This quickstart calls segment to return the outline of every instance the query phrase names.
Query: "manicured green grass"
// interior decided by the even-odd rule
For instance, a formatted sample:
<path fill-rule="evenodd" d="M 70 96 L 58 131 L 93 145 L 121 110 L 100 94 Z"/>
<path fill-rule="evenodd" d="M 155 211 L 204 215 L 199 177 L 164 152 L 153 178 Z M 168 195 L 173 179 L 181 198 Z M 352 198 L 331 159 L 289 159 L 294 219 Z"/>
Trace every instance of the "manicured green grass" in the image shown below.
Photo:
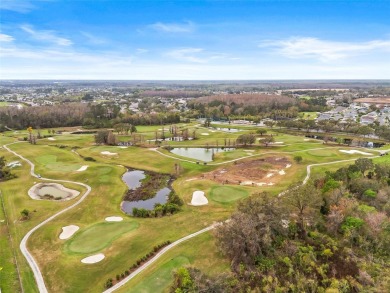
<path fill-rule="evenodd" d="M 173 271 L 178 268 L 184 266 L 189 265 L 190 263 L 188 258 L 183 256 L 178 256 L 173 258 L 159 267 L 156 271 L 146 278 L 141 282 L 132 288 L 127 291 L 133 293 L 148 293 L 152 292 L 155 293 L 164 292 L 165 289 L 170 286 L 173 279 Z"/>
<path fill-rule="evenodd" d="M 173 280 L 173 272 L 182 266 L 190 266 L 198 268 L 203 272 L 210 275 L 215 275 L 229 270 L 229 262 L 219 251 L 216 245 L 212 232 L 206 232 L 195 237 L 188 241 L 182 243 L 169 251 L 144 271 L 118 290 L 118 293 L 151 292 L 167 292 Z"/>
<path fill-rule="evenodd" d="M 236 187 L 228 186 L 216 186 L 211 189 L 211 193 L 210 196 L 212 200 L 223 203 L 229 203 L 248 196 L 249 195 L 247 191 Z"/>
<path fill-rule="evenodd" d="M 67 242 L 65 246 L 67 251 L 75 253 L 91 253 L 96 252 L 110 245 L 112 242 L 123 234 L 127 233 L 139 227 L 139 223 L 135 221 L 129 222 L 107 222 L 99 223 L 78 232 L 69 240 Z"/>

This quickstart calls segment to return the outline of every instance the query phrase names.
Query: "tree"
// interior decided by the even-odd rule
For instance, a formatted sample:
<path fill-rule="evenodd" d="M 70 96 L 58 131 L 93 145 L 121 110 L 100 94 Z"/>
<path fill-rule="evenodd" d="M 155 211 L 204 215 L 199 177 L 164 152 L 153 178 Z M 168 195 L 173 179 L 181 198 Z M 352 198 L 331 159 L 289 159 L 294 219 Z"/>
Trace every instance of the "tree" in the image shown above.
<path fill-rule="evenodd" d="M 303 159 L 302 156 L 298 155 L 297 155 L 295 156 L 294 157 L 294 161 L 299 164 L 300 163 L 301 163 Z"/>
<path fill-rule="evenodd" d="M 116 136 L 111 132 L 113 131 L 109 131 L 107 137 L 107 144 L 110 145 L 116 145 L 117 143 L 117 141 Z"/>
<path fill-rule="evenodd" d="M 28 219 L 30 218 L 30 214 L 29 210 L 25 209 L 24 209 L 20 212 L 21 214 L 23 219 Z"/>
<path fill-rule="evenodd" d="M 267 148 L 269 144 L 275 141 L 274 137 L 272 136 L 268 136 L 266 137 L 265 137 L 258 142 L 262 144 L 264 144 Z"/>
<path fill-rule="evenodd" d="M 251 134 L 243 134 L 238 137 L 236 141 L 238 145 L 239 144 L 244 144 L 244 146 L 248 145 L 248 144 L 250 145 L 254 143 L 255 143 L 256 139 L 255 135 Z"/>
<path fill-rule="evenodd" d="M 365 176 L 365 172 L 374 168 L 374 165 L 372 160 L 370 159 L 364 158 L 360 158 L 355 161 L 355 164 L 359 171 L 362 172 L 363 176 Z"/>
<path fill-rule="evenodd" d="M 322 203 L 322 199 L 320 193 L 311 182 L 304 185 L 292 187 L 288 190 L 284 196 L 285 201 L 290 210 L 296 215 L 297 219 L 298 232 L 301 238 L 306 238 L 306 228 L 307 224 L 312 225 L 315 218 L 318 217 L 319 208 Z"/>
<path fill-rule="evenodd" d="M 267 130 L 262 128 L 259 129 L 255 132 L 259 134 L 262 136 L 267 133 Z"/>

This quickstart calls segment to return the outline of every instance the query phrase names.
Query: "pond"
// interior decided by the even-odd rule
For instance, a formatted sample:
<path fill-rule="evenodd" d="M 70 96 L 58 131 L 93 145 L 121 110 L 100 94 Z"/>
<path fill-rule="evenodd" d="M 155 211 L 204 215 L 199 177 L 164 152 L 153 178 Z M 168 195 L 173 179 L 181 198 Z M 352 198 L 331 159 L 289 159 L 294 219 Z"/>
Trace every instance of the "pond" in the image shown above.
<path fill-rule="evenodd" d="M 155 197 L 152 198 L 147 200 L 131 201 L 123 201 L 121 207 L 124 212 L 128 214 L 132 215 L 132 212 L 133 208 L 143 208 L 149 210 L 153 210 L 156 203 L 163 204 L 167 203 L 168 196 L 171 191 L 171 189 L 167 187 L 165 187 L 157 192 Z"/>
<path fill-rule="evenodd" d="M 168 201 L 168 196 L 171 191 L 170 187 L 163 187 L 157 191 L 154 197 L 144 200 L 129 201 L 127 200 L 122 201 L 121 208 L 126 214 L 132 215 L 133 208 L 143 208 L 149 210 L 153 210 L 156 203 L 164 204 Z M 128 170 L 122 177 L 122 179 L 126 184 L 130 190 L 135 190 L 142 187 L 142 180 L 146 178 L 145 171 L 139 170 Z"/>
<path fill-rule="evenodd" d="M 128 171 L 122 176 L 122 180 L 125 182 L 129 189 L 134 190 L 141 186 L 141 181 L 146 178 L 145 172 L 140 170 L 131 170 L 133 171 Z"/>
<path fill-rule="evenodd" d="M 236 149 L 234 148 L 173 148 L 171 151 L 172 153 L 177 155 L 180 156 L 202 161 L 205 162 L 212 162 L 213 160 L 213 154 L 224 152 L 232 151 Z"/>
<path fill-rule="evenodd" d="M 55 183 L 37 183 L 28 190 L 28 194 L 32 199 L 41 200 L 69 200 L 79 195 L 80 193 L 79 191 L 67 188 L 61 184 Z"/>
<path fill-rule="evenodd" d="M 220 131 L 221 131 L 233 133 L 241 131 L 239 129 L 231 128 L 213 128 Z"/>
<path fill-rule="evenodd" d="M 38 195 L 42 197 L 42 198 L 48 195 L 54 198 L 59 198 L 63 199 L 68 197 L 69 196 L 70 196 L 69 192 L 64 191 L 52 186 L 44 186 L 38 189 Z"/>

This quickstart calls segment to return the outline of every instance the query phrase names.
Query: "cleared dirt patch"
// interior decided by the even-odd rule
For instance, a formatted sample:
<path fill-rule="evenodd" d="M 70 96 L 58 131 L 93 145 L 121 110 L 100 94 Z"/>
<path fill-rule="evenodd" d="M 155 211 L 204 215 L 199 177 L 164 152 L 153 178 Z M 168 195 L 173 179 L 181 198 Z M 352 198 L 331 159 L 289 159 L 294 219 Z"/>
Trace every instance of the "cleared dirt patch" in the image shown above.
<path fill-rule="evenodd" d="M 275 183 L 279 181 L 286 172 L 282 170 L 288 165 L 290 165 L 290 161 L 285 157 L 279 157 L 274 156 L 260 159 L 238 161 L 234 164 L 210 172 L 203 175 L 205 179 L 213 180 L 213 181 L 224 184 L 260 185 L 258 183 L 262 183 L 261 185 L 265 185 L 271 183 Z"/>

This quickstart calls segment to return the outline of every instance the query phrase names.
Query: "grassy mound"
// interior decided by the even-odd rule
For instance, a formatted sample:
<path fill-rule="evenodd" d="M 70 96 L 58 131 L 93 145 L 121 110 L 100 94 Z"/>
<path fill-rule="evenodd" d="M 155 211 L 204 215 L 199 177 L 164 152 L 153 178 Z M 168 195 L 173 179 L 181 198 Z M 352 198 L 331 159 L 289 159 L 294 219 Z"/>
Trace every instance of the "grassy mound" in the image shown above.
<path fill-rule="evenodd" d="M 135 230 L 139 226 L 138 222 L 109 222 L 99 223 L 87 228 L 80 231 L 81 232 L 76 233 L 74 237 L 66 243 L 66 248 L 69 252 L 78 253 L 91 253 L 99 251 L 104 248 L 110 245 L 115 239 L 119 238 L 123 234 Z"/>
<path fill-rule="evenodd" d="M 247 191 L 236 187 L 226 186 L 218 186 L 213 188 L 212 187 L 210 196 L 212 200 L 219 202 L 224 203 L 232 202 L 244 197 L 246 197 L 249 195 Z"/>

